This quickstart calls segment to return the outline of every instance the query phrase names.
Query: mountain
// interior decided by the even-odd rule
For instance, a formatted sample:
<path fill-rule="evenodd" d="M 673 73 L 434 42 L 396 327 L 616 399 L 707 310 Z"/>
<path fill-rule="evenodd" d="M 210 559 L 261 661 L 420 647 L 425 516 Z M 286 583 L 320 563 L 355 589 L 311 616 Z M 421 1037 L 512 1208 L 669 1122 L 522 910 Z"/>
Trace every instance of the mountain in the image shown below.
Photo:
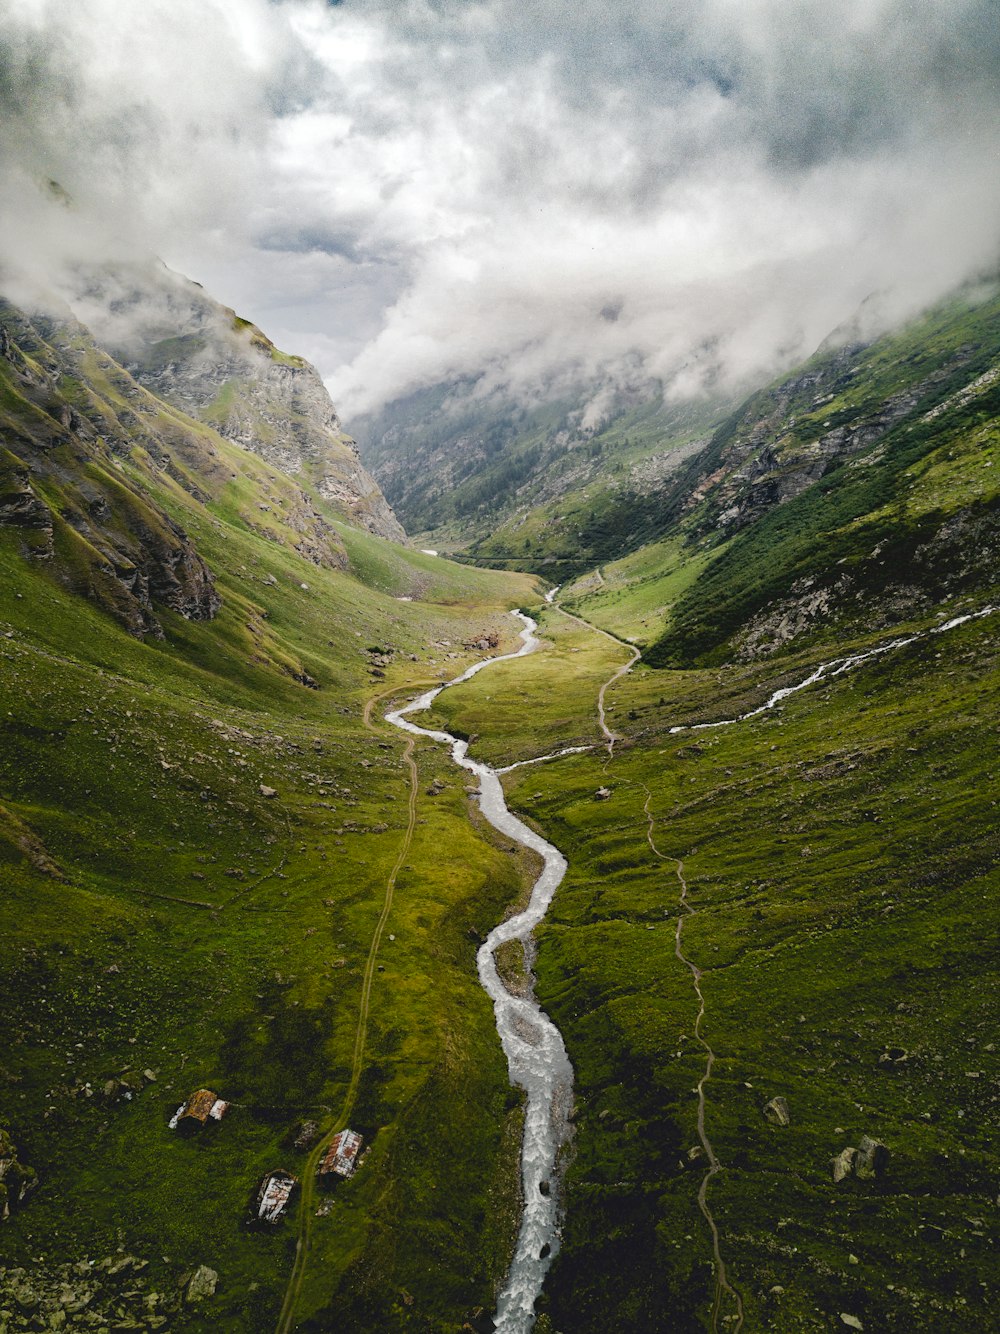
<path fill-rule="evenodd" d="M 411 532 L 422 534 L 421 540 L 467 558 L 514 568 L 547 569 L 559 578 L 642 545 L 662 530 L 660 496 L 665 480 L 708 443 L 712 428 L 732 405 L 723 399 L 666 404 L 659 387 L 646 384 L 631 391 L 600 394 L 592 405 L 586 395 L 525 407 L 501 392 L 480 396 L 474 383 L 443 385 L 416 393 L 354 423 L 362 454 Z"/>
<path fill-rule="evenodd" d="M 289 1277 L 288 1252 L 300 1214 L 270 1236 L 246 1228 L 248 1204 L 264 1174 L 282 1168 L 304 1175 L 309 1151 L 296 1145 L 308 1120 L 323 1125 L 352 1089 L 351 1120 L 375 1155 L 337 1195 L 337 1213 L 357 1209 L 358 1228 L 316 1220 L 304 1313 L 390 1308 L 405 1289 L 425 1324 L 488 1305 L 505 1267 L 517 1216 L 518 1101 L 512 1097 L 489 1002 L 475 975 L 475 945 L 523 890 L 521 865 L 470 825 L 467 795 L 445 755 L 420 759 L 433 800 L 414 784 L 399 735 L 379 721 L 385 693 L 419 689 L 517 637 L 508 608 L 535 597 L 533 579 L 457 567 L 369 531 L 400 531 L 355 456 L 315 375 L 169 275 L 163 282 L 198 307 L 196 329 L 174 310 L 153 323 L 147 299 L 100 311 L 98 299 L 38 311 L 0 304 L 0 1047 L 0 1325 L 106 1325 L 197 1330 L 273 1328 Z M 232 1103 L 225 1122 L 189 1139 L 168 1128 L 179 1103 L 204 1086 Z M 378 953 L 371 940 L 404 839 L 388 930 Z M 179 345 L 168 358 L 157 344 L 172 328 Z"/>
<path fill-rule="evenodd" d="M 355 443 L 345 432 L 316 369 L 301 358 L 283 353 L 253 324 L 211 299 L 198 285 L 158 264 L 124 266 L 91 272 L 76 303 L 96 337 L 141 385 L 177 408 L 197 418 L 289 475 L 305 477 L 348 521 L 382 537 L 400 541 L 404 532 L 372 478 L 360 464 Z"/>
<path fill-rule="evenodd" d="M 474 386 L 446 386 L 414 396 L 357 425 L 363 453 L 405 519 L 430 545 L 512 568 L 543 570 L 560 582 L 609 564 L 614 582 L 620 559 L 658 539 L 670 542 L 671 622 L 654 649 L 656 621 L 666 607 L 651 602 L 646 623 L 628 630 L 649 648 L 650 661 L 684 663 L 727 652 L 732 634 L 744 633 L 747 654 L 784 641 L 834 605 L 864 617 L 879 603 L 883 620 L 989 579 L 995 557 L 995 503 L 979 435 L 996 409 L 997 313 L 996 287 L 985 284 L 963 291 L 906 327 L 873 341 L 860 341 L 857 324 L 835 332 L 810 360 L 738 402 L 717 399 L 671 406 L 649 385 L 631 397 L 591 394 L 601 411 L 587 412 L 587 398 L 530 408 L 475 395 Z M 635 558 L 647 577 L 656 558 L 651 550 Z M 679 592 L 697 572 L 697 585 L 674 607 Z M 892 573 L 901 567 L 912 577 L 905 584 Z"/>
<path fill-rule="evenodd" d="M 991 287 L 967 291 L 875 342 L 842 329 L 808 361 L 734 401 L 665 404 L 656 391 L 525 408 L 449 386 L 383 417 L 381 473 L 406 518 L 462 563 L 406 547 L 313 372 L 188 282 L 154 265 L 91 272 L 71 305 L 0 306 L 0 1226 L 0 1309 L 11 1328 L 274 1329 L 288 1293 L 302 1330 L 486 1332 L 518 1230 L 522 1102 L 512 1088 L 475 962 L 480 941 L 526 897 L 535 862 L 485 823 L 444 747 L 406 741 L 380 714 L 516 638 L 510 607 L 535 609 L 542 650 L 482 672 L 434 701 L 435 718 L 498 767 L 550 757 L 503 774 L 507 803 L 566 854 L 569 869 L 529 954 L 508 940 L 497 963 L 513 988 L 530 985 L 562 1034 L 575 1072 L 572 1143 L 561 1167 L 562 1235 L 538 1305 L 537 1332 L 858 1329 L 970 1333 L 996 1326 L 1000 1279 L 989 1226 L 997 1176 L 996 985 L 997 442 L 1000 299 Z M 263 1232 L 245 1223 L 261 1179 L 279 1169 L 310 1183 L 317 1139 L 348 1122 L 368 1152 L 351 1180 L 294 1195 L 286 1222 Z M 185 1136 L 169 1128 L 178 1106 L 200 1088 L 231 1104 L 223 1120 Z M 525 567 L 564 584 L 554 604 Z"/>
<path fill-rule="evenodd" d="M 660 496 L 664 546 L 602 569 L 602 587 L 580 586 L 583 602 L 600 622 L 645 644 L 647 661 L 655 665 L 696 665 L 766 656 L 832 633 L 892 625 L 974 590 L 985 595 L 995 584 L 1000 543 L 1000 484 L 997 480 L 994 424 L 1000 404 L 1000 297 L 990 287 L 960 294 L 906 327 L 867 345 L 826 346 L 801 368 L 751 396 L 716 429 L 705 448 L 666 484 Z M 611 607 L 631 580 L 632 567 L 645 585 L 641 620 L 617 618 Z M 669 580 L 656 595 L 658 563 Z"/>
<path fill-rule="evenodd" d="M 280 353 L 258 332 L 169 272 L 150 270 L 158 281 L 139 288 L 130 272 L 126 298 L 119 274 L 114 297 L 101 307 L 92 282 L 85 302 L 100 337 L 65 308 L 30 316 L 8 302 L 0 303 L 0 425 L 4 448 L 0 520 L 21 530 L 23 550 L 107 608 L 135 633 L 162 634 L 156 607 L 161 604 L 191 619 L 210 619 L 219 608 L 213 577 L 194 544 L 154 493 L 163 486 L 205 503 L 234 502 L 242 523 L 321 565 L 345 565 L 346 550 L 331 521 L 339 517 L 400 541 L 403 531 L 342 430 L 319 376 L 309 365 Z M 100 290 L 107 294 L 112 280 L 105 273 Z M 127 328 L 130 347 L 120 345 Z M 251 464 L 248 451 L 264 462 Z"/>

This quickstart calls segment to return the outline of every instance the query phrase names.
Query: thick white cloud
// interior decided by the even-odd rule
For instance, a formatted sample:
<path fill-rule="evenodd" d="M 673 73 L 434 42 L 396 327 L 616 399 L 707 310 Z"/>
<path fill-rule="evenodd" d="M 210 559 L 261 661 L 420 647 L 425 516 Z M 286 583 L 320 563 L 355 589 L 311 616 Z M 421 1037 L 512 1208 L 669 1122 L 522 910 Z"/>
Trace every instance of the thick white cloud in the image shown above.
<path fill-rule="evenodd" d="M 641 0 L 611 6 L 591 0 L 455 0 L 329 5 L 319 0 L 149 0 L 131 7 L 105 0 L 0 0 L 6 80 L 0 85 L 1 141 L 10 173 L 59 178 L 78 203 L 72 215 L 24 206 L 25 191 L 10 191 L 0 222 L 28 219 L 4 251 L 44 267 L 61 247 L 91 253 L 103 244 L 154 248 L 263 325 L 276 340 L 317 360 L 347 417 L 420 386 L 462 375 L 528 397 L 574 380 L 611 385 L 651 378 L 688 393 L 706 377 L 758 375 L 810 349 L 875 290 L 883 320 L 905 315 L 999 258 L 1000 174 L 997 170 L 1000 39 L 992 0 L 693 0 L 682 7 Z"/>

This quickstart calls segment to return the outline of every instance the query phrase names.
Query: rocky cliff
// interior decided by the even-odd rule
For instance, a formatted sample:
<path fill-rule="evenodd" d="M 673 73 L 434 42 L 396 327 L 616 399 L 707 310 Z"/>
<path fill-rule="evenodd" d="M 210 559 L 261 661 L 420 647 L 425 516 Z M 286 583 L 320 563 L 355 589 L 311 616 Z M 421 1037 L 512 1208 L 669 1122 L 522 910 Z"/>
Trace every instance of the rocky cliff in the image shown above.
<path fill-rule="evenodd" d="M 127 377 L 108 375 L 114 368 L 96 350 L 85 329 L 70 318 L 29 317 L 6 302 L 0 304 L 0 526 L 17 531 L 24 554 L 49 566 L 60 580 L 97 602 L 138 635 L 162 635 L 156 604 L 193 620 L 211 619 L 221 604 L 211 573 L 184 531 L 153 498 L 128 464 L 137 451 L 161 468 L 180 470 L 153 421 L 156 408 L 133 386 L 132 402 L 120 394 L 128 390 Z M 89 368 L 91 383 L 80 377 Z"/>
<path fill-rule="evenodd" d="M 339 517 L 386 538 L 404 539 L 403 531 L 343 430 L 317 372 L 305 362 L 281 353 L 256 329 L 165 268 L 134 266 L 89 276 L 73 309 L 52 297 L 44 313 L 28 313 L 0 297 L 0 529 L 14 533 L 23 553 L 47 565 L 55 577 L 108 610 L 135 635 L 163 636 L 161 608 L 193 620 L 212 619 L 221 604 L 213 575 L 171 510 L 170 491 L 179 488 L 206 508 L 221 504 L 249 530 L 322 566 L 345 567 L 347 551 L 331 519 Z"/>
<path fill-rule="evenodd" d="M 361 464 L 355 442 L 345 433 L 319 374 L 307 361 L 280 351 L 258 328 L 208 296 L 201 287 L 158 264 L 125 266 L 91 275 L 79 302 L 74 303 L 99 341 L 141 385 L 287 474 L 306 478 L 349 522 L 390 540 L 404 540 L 405 534 L 374 479 Z"/>

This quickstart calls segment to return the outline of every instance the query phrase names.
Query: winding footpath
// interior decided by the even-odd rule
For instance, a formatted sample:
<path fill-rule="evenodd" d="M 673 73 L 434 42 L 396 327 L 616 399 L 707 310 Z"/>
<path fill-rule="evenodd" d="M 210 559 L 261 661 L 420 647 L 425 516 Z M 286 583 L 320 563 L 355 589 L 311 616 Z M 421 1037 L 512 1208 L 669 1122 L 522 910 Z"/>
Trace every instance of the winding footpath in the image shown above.
<path fill-rule="evenodd" d="M 442 691 L 460 684 L 492 664 L 523 656 L 539 648 L 535 622 L 520 612 L 513 613 L 524 623 L 519 651 L 477 663 L 453 681 L 429 690 L 411 703 L 386 715 L 386 721 L 410 734 L 448 746 L 455 763 L 478 778 L 480 810 L 491 825 L 507 837 L 542 856 L 543 868 L 533 887 L 527 907 L 493 929 L 477 953 L 479 979 L 493 1001 L 497 1028 L 507 1060 L 511 1081 L 526 1092 L 525 1121 L 521 1153 L 523 1213 L 514 1256 L 500 1295 L 494 1320 L 498 1334 L 527 1334 L 535 1324 L 534 1305 L 558 1246 L 559 1194 L 556 1166 L 560 1150 L 569 1138 L 573 1073 L 560 1032 L 530 994 L 518 997 L 506 989 L 495 964 L 495 952 L 502 943 L 515 939 L 527 944 L 534 929 L 541 922 L 568 867 L 560 851 L 512 814 L 507 808 L 498 770 L 468 758 L 468 743 L 444 731 L 420 727 L 409 720 L 409 715 L 427 710 Z"/>
<path fill-rule="evenodd" d="M 662 853 L 654 841 L 654 817 L 650 809 L 652 793 L 643 783 L 646 799 L 643 809 L 648 821 L 647 840 L 654 855 L 661 860 L 673 862 L 680 887 L 679 905 L 680 909 L 675 928 L 675 956 L 690 972 L 699 1007 L 693 1031 L 706 1056 L 705 1070 L 696 1087 L 698 1101 L 697 1116 L 698 1135 L 709 1164 L 700 1184 L 697 1198 L 698 1204 L 711 1232 L 715 1269 L 715 1290 L 711 1315 L 712 1334 L 717 1331 L 724 1295 L 729 1295 L 737 1309 L 732 1334 L 737 1334 L 744 1322 L 744 1310 L 742 1296 L 730 1282 L 722 1255 L 719 1231 L 707 1199 L 708 1188 L 711 1180 L 722 1168 L 708 1135 L 705 1122 L 706 1104 L 705 1086 L 711 1077 L 716 1055 L 701 1031 L 706 1012 L 705 1000 L 701 988 L 702 971 L 683 952 L 683 928 L 686 919 L 696 913 L 688 899 L 688 887 L 683 871 L 683 860 Z"/>
<path fill-rule="evenodd" d="M 629 673 L 641 655 L 641 649 L 575 614 L 567 611 L 554 600 L 558 587 L 546 595 L 546 601 L 563 616 L 570 620 L 624 648 L 629 649 L 630 659 L 615 671 L 609 679 L 602 684 L 599 690 L 597 704 L 598 724 L 605 738 L 609 755 L 613 755 L 615 741 L 622 739 L 607 726 L 605 704 L 606 692 L 624 676 Z"/>

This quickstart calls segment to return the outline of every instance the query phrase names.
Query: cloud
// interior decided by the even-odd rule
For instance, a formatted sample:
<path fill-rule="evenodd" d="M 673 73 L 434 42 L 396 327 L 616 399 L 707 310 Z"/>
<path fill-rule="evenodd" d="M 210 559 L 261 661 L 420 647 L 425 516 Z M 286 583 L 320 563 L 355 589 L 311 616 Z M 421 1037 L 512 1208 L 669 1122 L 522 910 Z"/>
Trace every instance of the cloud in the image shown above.
<path fill-rule="evenodd" d="M 24 280 L 58 285 L 60 271 L 84 261 L 138 257 L 179 247 L 209 247 L 220 231 L 240 235 L 246 202 L 258 195 L 265 162 L 260 149 L 274 123 L 274 94 L 290 80 L 302 51 L 277 13 L 263 0 L 144 0 L 142 5 L 124 7 L 112 0 L 0 0 L 0 165 L 5 179 L 0 204 L 4 269 Z M 61 187 L 55 196 L 47 184 L 53 180 Z"/>
<path fill-rule="evenodd" d="M 464 377 L 527 400 L 582 384 L 598 406 L 612 388 L 657 379 L 675 395 L 766 373 L 811 349 L 875 291 L 882 321 L 902 318 L 998 260 L 1000 192 L 996 139 L 1000 94 L 1000 32 L 990 0 L 693 0 L 681 7 L 643 0 L 608 6 L 595 0 L 354 0 L 334 7 L 319 0 L 149 0 L 133 12 L 106 0 L 0 0 L 0 147 L 14 188 L 0 208 L 7 254 L 30 255 L 43 272 L 64 252 L 152 248 L 320 367 L 347 418 L 422 386 Z M 75 198 L 74 211 L 26 203 L 29 181 L 57 178 Z"/>

